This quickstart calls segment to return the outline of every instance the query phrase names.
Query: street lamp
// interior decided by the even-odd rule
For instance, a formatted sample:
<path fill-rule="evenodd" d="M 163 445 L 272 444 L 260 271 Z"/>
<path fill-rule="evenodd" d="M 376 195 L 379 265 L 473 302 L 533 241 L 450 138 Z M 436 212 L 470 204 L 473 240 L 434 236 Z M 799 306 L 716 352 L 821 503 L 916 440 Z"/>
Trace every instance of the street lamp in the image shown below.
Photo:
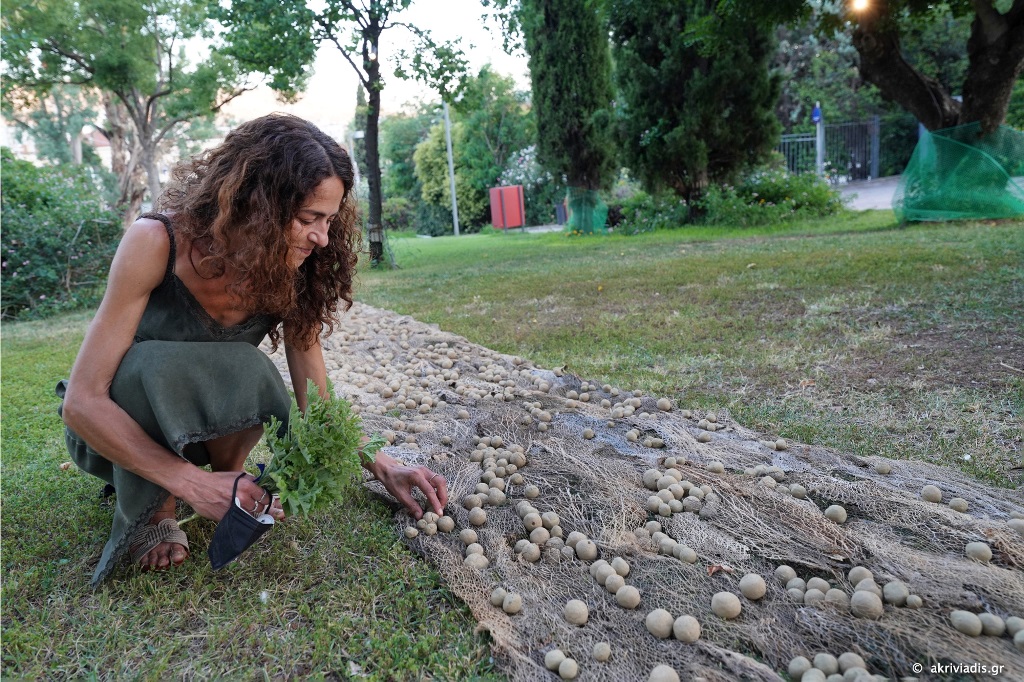
<path fill-rule="evenodd" d="M 443 98 L 443 114 L 445 126 L 445 132 L 449 173 L 452 208 L 452 212 L 454 231 L 455 237 L 460 235 L 459 227 L 456 191 L 456 183 L 453 156 L 451 137 L 451 128 L 448 104 Z"/>

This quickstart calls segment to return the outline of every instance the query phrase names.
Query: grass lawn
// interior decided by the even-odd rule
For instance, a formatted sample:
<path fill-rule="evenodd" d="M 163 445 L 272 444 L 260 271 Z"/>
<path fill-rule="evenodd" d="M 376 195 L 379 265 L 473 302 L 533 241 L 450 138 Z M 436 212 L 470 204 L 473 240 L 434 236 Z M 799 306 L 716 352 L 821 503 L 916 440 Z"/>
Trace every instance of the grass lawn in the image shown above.
<path fill-rule="evenodd" d="M 199 680 L 344 679 L 361 671 L 373 679 L 501 679 L 491 668 L 487 639 L 474 633 L 475 622 L 426 563 L 412 559 L 395 534 L 387 506 L 365 495 L 343 508 L 306 520 L 291 519 L 223 571 L 213 573 L 204 554 L 215 525 L 202 519 L 185 526 L 194 544 L 192 557 L 182 568 L 166 573 L 140 573 L 126 567 L 94 593 L 88 583 L 110 528 L 111 512 L 100 499 L 101 482 L 74 469 L 62 470 L 60 464 L 68 460 L 52 387 L 69 371 L 89 317 L 80 314 L 45 322 L 4 324 L 2 346 L 3 612 L 2 678 L 6 680 L 82 679 Z"/>
<path fill-rule="evenodd" d="M 762 230 L 690 229 L 628 237 L 568 237 L 562 234 L 500 234 L 431 239 L 394 238 L 390 241 L 401 270 L 362 272 L 357 293 L 361 301 L 415 316 L 481 344 L 552 367 L 561 365 L 587 379 L 671 396 L 685 406 L 727 409 L 740 424 L 771 434 L 855 453 L 920 458 L 962 469 L 1000 486 L 1020 486 L 1023 465 L 1020 415 L 1024 410 L 1024 231 L 1021 223 L 896 226 L 890 212 L 871 212 Z M 124 569 L 94 593 L 87 583 L 109 528 L 110 511 L 99 498 L 99 482 L 60 464 L 67 460 L 51 387 L 68 373 L 89 316 L 78 314 L 43 322 L 4 324 L 2 341 L 3 611 L 2 676 L 8 678 L 246 679 L 341 678 L 363 671 L 373 679 L 500 679 L 488 660 L 487 641 L 431 568 L 408 553 L 395 535 L 387 507 L 367 496 L 310 520 L 291 520 L 228 569 L 214 574 L 203 555 L 214 525 L 200 520 L 187 528 L 195 541 L 193 558 L 180 570 L 152 575 Z"/>
<path fill-rule="evenodd" d="M 570 237 L 560 233 L 483 235 L 429 239 L 391 239 L 399 270 L 363 272 L 358 287 L 359 300 L 416 317 L 494 349 L 527 357 L 546 367 L 564 366 L 584 378 L 678 398 L 682 406 L 727 409 L 740 424 L 771 434 L 853 453 L 922 459 L 959 468 L 1002 486 L 1018 486 L 1024 477 L 1020 415 L 1024 412 L 1024 231 L 1022 222 L 897 226 L 890 211 L 866 211 L 812 222 L 757 229 L 694 228 L 628 237 Z"/>

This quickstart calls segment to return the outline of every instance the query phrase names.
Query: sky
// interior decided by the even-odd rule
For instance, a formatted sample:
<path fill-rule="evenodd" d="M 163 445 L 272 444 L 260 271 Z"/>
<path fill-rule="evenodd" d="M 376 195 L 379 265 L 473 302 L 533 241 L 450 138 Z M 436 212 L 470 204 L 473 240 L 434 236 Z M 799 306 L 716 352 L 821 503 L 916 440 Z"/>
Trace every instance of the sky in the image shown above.
<path fill-rule="evenodd" d="M 307 91 L 296 104 L 287 105 L 277 101 L 274 92 L 264 86 L 242 95 L 226 107 L 225 113 L 235 124 L 275 111 L 286 111 L 310 120 L 341 142 L 354 113 L 358 80 L 356 73 L 334 45 L 324 45 L 319 50 Z M 525 53 L 510 57 L 502 48 L 502 37 L 497 22 L 489 20 L 490 31 L 486 30 L 482 16 L 485 11 L 478 0 L 419 0 L 398 17 L 403 21 L 429 31 L 436 43 L 461 38 L 461 46 L 474 73 L 489 62 L 498 73 L 513 77 L 522 89 L 529 89 L 529 77 Z M 385 85 L 382 95 L 382 116 L 397 113 L 408 103 L 418 100 L 427 101 L 438 99 L 437 94 L 419 84 L 398 79 L 393 76 L 393 55 L 408 38 L 409 34 L 401 28 L 391 28 L 383 33 L 380 47 Z"/>

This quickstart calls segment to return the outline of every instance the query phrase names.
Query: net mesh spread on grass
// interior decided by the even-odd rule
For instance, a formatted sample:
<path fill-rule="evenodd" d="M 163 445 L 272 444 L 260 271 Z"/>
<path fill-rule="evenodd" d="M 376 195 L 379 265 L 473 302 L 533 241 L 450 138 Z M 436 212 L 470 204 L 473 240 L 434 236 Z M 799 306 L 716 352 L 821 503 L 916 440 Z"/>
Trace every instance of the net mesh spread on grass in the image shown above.
<path fill-rule="evenodd" d="M 357 304 L 325 345 L 328 370 L 337 392 L 360 406 L 367 431 L 394 431 L 397 443 L 385 451 L 410 463 L 424 463 L 446 476 L 455 531 L 406 540 L 411 548 L 431 562 L 492 637 L 494 654 L 512 680 L 557 679 L 544 665 L 544 655 L 555 647 L 580 663 L 580 680 L 642 680 L 656 664 L 671 664 L 685 680 L 776 680 L 794 656 L 853 651 L 865 658 L 872 673 L 896 677 L 913 674 L 914 663 L 982 663 L 1005 666 L 1005 679 L 1024 679 L 1024 659 L 1007 636 L 968 637 L 951 628 L 948 615 L 954 609 L 1024 617 L 1024 541 L 1006 522 L 1021 506 L 1021 492 L 990 487 L 958 472 L 919 461 L 892 461 L 890 475 L 875 473 L 877 461 L 792 442 L 785 451 L 769 448 L 759 435 L 718 413 L 719 431 L 700 429 L 699 415 L 658 409 L 655 398 L 600 387 L 490 350 L 407 317 Z M 513 547 L 528 534 L 516 509 L 530 483 L 540 488 L 531 503 L 541 512 L 556 511 L 564 539 L 574 530 L 597 542 L 600 559 L 624 558 L 632 568 L 624 580 L 642 594 L 639 608 L 627 610 L 589 574 L 590 562 L 567 558 L 554 541 L 536 564 L 525 561 Z M 788 564 L 805 580 L 817 575 L 850 596 L 849 568 L 858 564 L 870 569 L 879 585 L 899 579 L 924 600 L 920 610 L 888 605 L 878 621 L 859 618 L 827 602 L 813 607 L 795 603 L 773 574 L 779 564 Z M 510 459 L 521 449 L 525 459 L 520 486 L 506 473 L 506 504 L 486 506 L 487 522 L 475 530 L 490 564 L 482 571 L 464 564 L 465 547 L 457 531 L 473 527 L 461 502 L 481 482 L 482 464 L 473 451 Z M 642 474 L 653 466 L 667 472 L 666 457 L 676 458 L 679 477 L 695 486 L 711 486 L 700 513 L 682 512 L 665 517 L 650 513 Z M 698 618 L 703 634 L 696 643 L 657 639 L 644 627 L 646 614 L 657 607 Z M 722 590 L 740 595 L 738 580 L 751 571 L 765 577 L 768 594 L 756 602 L 741 597 L 742 615 L 728 622 L 711 614 L 711 597 Z M 634 532 L 651 520 L 659 520 L 668 536 L 696 551 L 695 564 L 661 554 L 650 537 Z M 743 472 L 758 465 L 775 465 L 784 472 L 783 483 L 804 485 L 807 500 L 788 495 Z M 971 502 L 967 514 L 919 499 L 924 484 L 940 486 L 944 503 L 958 496 Z M 498 586 L 522 596 L 522 612 L 510 616 L 489 602 Z M 566 623 L 562 610 L 570 598 L 586 602 L 591 616 L 583 628 Z M 971 541 L 986 541 L 994 553 L 990 564 L 967 560 L 963 548 Z M 842 526 L 825 519 L 822 510 L 832 504 L 843 504 L 850 516 Z M 612 645 L 611 659 L 601 664 L 591 657 L 592 646 L 602 640 Z M 413 522 L 405 511 L 397 510 L 396 535 Z M 502 444 L 484 452 L 475 441 L 499 436 Z M 617 417 L 614 405 L 633 399 L 633 413 Z M 662 448 L 645 447 L 640 440 L 657 437 L 665 442 Z M 706 465 L 722 461 L 725 473 L 711 473 Z M 286 371 L 282 353 L 274 359 Z M 386 497 L 379 483 L 368 484 Z"/>
<path fill-rule="evenodd" d="M 923 132 L 894 194 L 893 209 L 900 221 L 935 221 L 1016 218 L 1024 215 L 1024 134 L 1005 125 L 986 135 L 981 135 L 980 123 L 976 123 L 930 132 Z"/>

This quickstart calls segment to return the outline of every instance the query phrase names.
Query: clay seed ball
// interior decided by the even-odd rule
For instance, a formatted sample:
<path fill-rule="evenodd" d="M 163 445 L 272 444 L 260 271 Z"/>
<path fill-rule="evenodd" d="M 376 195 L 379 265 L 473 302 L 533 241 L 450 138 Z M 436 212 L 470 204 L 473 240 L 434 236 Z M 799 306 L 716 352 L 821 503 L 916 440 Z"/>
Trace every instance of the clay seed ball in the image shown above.
<path fill-rule="evenodd" d="M 805 673 L 813 667 L 811 663 L 805 656 L 797 656 L 790 661 L 787 670 L 788 674 L 795 680 L 801 680 Z"/>
<path fill-rule="evenodd" d="M 812 667 L 804 673 L 804 674 L 801 678 L 800 682 L 827 682 L 827 677 L 824 672 Z"/>
<path fill-rule="evenodd" d="M 672 550 L 672 555 L 676 558 L 690 564 L 695 563 L 697 559 L 696 551 L 691 548 L 682 544 L 677 543 Z"/>
<path fill-rule="evenodd" d="M 711 602 L 711 608 L 714 613 L 720 617 L 726 619 L 732 619 L 737 617 L 741 611 L 741 604 L 737 596 L 729 592 L 719 592 L 714 595 Z"/>
<path fill-rule="evenodd" d="M 766 583 L 761 575 L 754 573 L 750 573 L 743 576 L 739 583 L 740 590 L 747 599 L 754 600 L 759 600 L 766 594 Z"/>
<path fill-rule="evenodd" d="M 554 527 L 560 525 L 560 519 L 556 513 L 552 511 L 549 511 L 542 514 L 541 517 L 544 528 L 550 530 Z"/>
<path fill-rule="evenodd" d="M 1007 523 L 1008 527 L 1013 530 L 1017 532 L 1019 535 L 1024 536 L 1024 519 L 1011 518 Z"/>
<path fill-rule="evenodd" d="M 485 554 L 484 549 L 479 543 L 472 543 L 467 546 L 465 552 L 466 556 L 473 554 L 478 554 L 482 555 Z"/>
<path fill-rule="evenodd" d="M 960 632 L 969 636 L 976 637 L 980 635 L 983 629 L 982 622 L 976 614 L 961 610 L 955 610 L 950 613 L 950 620 L 954 628 Z"/>
<path fill-rule="evenodd" d="M 679 676 L 675 669 L 667 665 L 661 664 L 652 669 L 647 682 L 680 682 Z"/>
<path fill-rule="evenodd" d="M 611 562 L 612 567 L 618 575 L 625 577 L 630 573 L 630 565 L 622 557 L 615 557 Z"/>
<path fill-rule="evenodd" d="M 635 587 L 631 585 L 625 585 L 617 591 L 615 595 L 616 601 L 621 607 L 628 609 L 634 609 L 639 605 L 641 598 L 639 590 Z"/>
<path fill-rule="evenodd" d="M 941 502 L 942 496 L 942 491 L 937 486 L 931 485 L 925 485 L 922 489 L 921 494 L 921 498 L 926 501 L 936 503 Z"/>
<path fill-rule="evenodd" d="M 923 605 L 923 600 L 920 596 L 915 594 L 910 594 L 907 598 L 905 602 L 905 607 L 913 609 L 920 609 Z"/>
<path fill-rule="evenodd" d="M 471 494 L 463 497 L 463 506 L 467 509 L 472 510 L 473 508 L 482 507 L 482 499 L 479 495 L 475 494 Z"/>
<path fill-rule="evenodd" d="M 566 545 L 575 549 L 575 545 L 581 540 L 586 539 L 586 536 L 584 534 L 577 531 L 573 531 L 569 533 L 569 534 L 565 542 Z"/>
<path fill-rule="evenodd" d="M 712 461 L 707 465 L 707 470 L 712 473 L 721 474 L 725 471 L 723 462 L 717 461 Z"/>
<path fill-rule="evenodd" d="M 671 615 L 667 610 L 659 608 L 649 612 L 645 620 L 645 624 L 648 631 L 653 635 L 661 639 L 665 639 L 671 636 L 674 621 Z"/>
<path fill-rule="evenodd" d="M 828 675 L 836 674 L 839 670 L 839 665 L 836 657 L 830 654 L 822 652 L 815 655 L 813 661 L 814 667 Z"/>
<path fill-rule="evenodd" d="M 607 591 L 612 594 L 616 594 L 625 584 L 625 579 L 619 575 L 614 573 L 606 579 L 604 586 Z"/>
<path fill-rule="evenodd" d="M 482 526 L 486 521 L 486 513 L 481 507 L 477 507 L 470 509 L 469 518 L 470 523 L 476 526 Z"/>
<path fill-rule="evenodd" d="M 653 521 L 648 521 L 645 525 L 645 529 L 651 534 L 662 531 L 662 526 L 660 522 L 651 520 Z"/>
<path fill-rule="evenodd" d="M 983 542 L 971 542 L 966 545 L 965 550 L 967 556 L 977 561 L 984 563 L 988 563 L 992 557 L 992 551 L 988 544 Z"/>
<path fill-rule="evenodd" d="M 949 501 L 949 507 L 955 511 L 962 513 L 966 513 L 969 507 L 968 501 L 962 498 L 957 497 L 953 498 Z"/>
<path fill-rule="evenodd" d="M 508 593 L 505 598 L 502 605 L 503 610 L 508 614 L 513 615 L 520 612 L 522 608 L 522 599 L 520 595 L 513 593 Z"/>
<path fill-rule="evenodd" d="M 503 605 L 505 597 L 507 596 L 507 592 L 501 587 L 497 587 L 492 593 L 490 598 L 490 602 L 493 606 L 500 607 Z"/>
<path fill-rule="evenodd" d="M 874 468 L 876 473 L 883 475 L 887 475 L 891 473 L 892 470 L 891 463 L 882 461 L 884 462 L 877 462 Z"/>
<path fill-rule="evenodd" d="M 610 659 L 611 651 L 610 645 L 606 642 L 599 642 L 593 646 L 592 654 L 594 659 L 599 662 L 605 662 Z"/>
<path fill-rule="evenodd" d="M 597 570 L 594 575 L 594 577 L 599 584 L 603 586 L 610 575 L 617 575 L 613 567 L 605 562 Z"/>
<path fill-rule="evenodd" d="M 845 652 L 838 657 L 839 671 L 843 673 L 851 669 L 862 669 L 866 670 L 867 666 L 863 658 L 858 654 L 851 652 Z"/>
<path fill-rule="evenodd" d="M 1000 637 L 1006 632 L 1006 628 L 1005 621 L 997 615 L 985 612 L 977 615 L 982 624 L 982 633 L 987 636 Z"/>
<path fill-rule="evenodd" d="M 672 406 L 671 401 L 667 398 L 660 398 L 657 402 L 657 408 L 662 411 L 667 411 L 671 410 Z"/>
<path fill-rule="evenodd" d="M 555 671 L 566 658 L 565 654 L 560 649 L 553 649 L 547 653 L 544 659 L 545 667 L 549 670 Z"/>
<path fill-rule="evenodd" d="M 849 607 L 849 597 L 842 589 L 832 588 L 825 592 L 825 601 L 835 605 L 844 611 L 848 611 Z"/>
<path fill-rule="evenodd" d="M 526 486 L 524 490 L 524 494 L 527 498 L 532 499 L 538 497 L 540 493 L 539 488 L 535 485 L 530 484 Z"/>
<path fill-rule="evenodd" d="M 787 588 L 787 594 L 792 602 L 802 604 L 804 601 L 804 597 L 805 593 L 804 590 L 797 588 Z"/>
<path fill-rule="evenodd" d="M 873 575 L 870 570 L 862 566 L 855 566 L 850 571 L 848 575 L 849 582 L 854 585 L 863 580 L 868 579 L 873 579 Z"/>
<path fill-rule="evenodd" d="M 1016 649 L 1021 652 L 1024 652 L 1024 630 L 1019 630 L 1013 637 L 1013 642 Z"/>
<path fill-rule="evenodd" d="M 791 580 L 796 577 L 796 573 L 794 569 L 787 565 L 779 565 L 774 572 L 775 577 L 781 584 L 786 585 Z"/>
<path fill-rule="evenodd" d="M 806 581 L 806 589 L 817 589 L 823 593 L 827 593 L 831 586 L 826 580 L 815 576 Z"/>
<path fill-rule="evenodd" d="M 801 499 L 806 499 L 807 494 L 806 489 L 803 485 L 797 483 L 793 483 L 790 487 L 790 493 L 794 498 Z"/>
<path fill-rule="evenodd" d="M 645 471 L 643 475 L 643 480 L 645 487 L 651 490 L 658 490 L 657 481 L 661 478 L 662 474 L 658 469 L 653 469 L 653 468 Z"/>
<path fill-rule="evenodd" d="M 850 610 L 852 614 L 858 617 L 875 620 L 880 617 L 884 611 L 883 603 L 879 596 L 870 591 L 856 591 L 850 600 Z"/>
<path fill-rule="evenodd" d="M 438 530 L 446 533 L 450 532 L 454 530 L 455 524 L 454 519 L 449 516 L 442 516 L 437 520 L 436 525 Z"/>
<path fill-rule="evenodd" d="M 904 606 L 909 595 L 909 590 L 903 582 L 899 581 L 892 581 L 883 585 L 883 597 L 885 602 L 897 606 Z"/>
<path fill-rule="evenodd" d="M 787 590 L 792 589 L 798 589 L 803 592 L 807 588 L 806 581 L 803 579 L 798 577 L 794 577 L 787 582 L 785 586 Z"/>
<path fill-rule="evenodd" d="M 578 558 L 584 561 L 592 561 L 597 558 L 598 549 L 596 544 L 590 540 L 586 539 L 579 542 L 575 547 L 575 551 Z"/>
<path fill-rule="evenodd" d="M 701 634 L 701 628 L 699 623 L 696 618 L 688 615 L 684 615 L 677 618 L 673 624 L 672 631 L 675 638 L 680 641 L 691 643 L 700 638 Z"/>
<path fill-rule="evenodd" d="M 583 601 L 576 599 L 568 601 L 565 606 L 563 612 L 565 618 L 569 623 L 580 626 L 585 625 L 589 617 L 589 611 L 587 605 Z"/>
<path fill-rule="evenodd" d="M 469 528 L 465 528 L 460 531 L 459 536 L 460 539 L 463 543 L 468 545 L 477 542 L 478 538 L 477 534 L 474 530 Z"/>
<path fill-rule="evenodd" d="M 814 588 L 810 588 L 804 594 L 803 603 L 808 606 L 813 606 L 822 602 L 825 601 L 825 594 L 819 590 Z"/>
<path fill-rule="evenodd" d="M 489 564 L 489 559 L 485 556 L 481 554 L 469 554 L 464 560 L 463 564 L 479 570 L 484 570 Z"/>
<path fill-rule="evenodd" d="M 411 539 L 416 538 L 419 532 L 417 528 L 412 526 L 407 526 L 404 531 L 405 537 Z"/>
<path fill-rule="evenodd" d="M 558 673 L 561 678 L 565 680 L 575 679 L 578 675 L 579 669 L 577 662 L 571 658 L 566 658 L 558 665 Z"/>
<path fill-rule="evenodd" d="M 537 544 L 530 542 L 524 548 L 521 554 L 522 558 L 530 563 L 534 563 L 540 559 L 541 553 L 540 547 Z"/>
<path fill-rule="evenodd" d="M 551 536 L 549 531 L 542 527 L 536 527 L 530 533 L 530 541 L 541 546 L 548 541 Z"/>
<path fill-rule="evenodd" d="M 847 512 L 841 505 L 831 505 L 825 510 L 824 514 L 827 518 L 835 523 L 840 524 L 844 523 L 847 519 Z"/>
<path fill-rule="evenodd" d="M 865 591 L 870 592 L 882 599 L 883 594 L 882 590 L 873 579 L 867 579 L 858 583 L 855 587 L 855 592 Z"/>
<path fill-rule="evenodd" d="M 597 573 L 603 565 L 607 565 L 608 562 L 602 559 L 593 562 L 590 567 L 589 570 L 590 575 L 596 579 L 597 577 Z"/>
<path fill-rule="evenodd" d="M 1016 616 L 1010 616 L 1005 621 L 1007 632 L 1010 636 L 1016 636 L 1016 634 L 1024 629 L 1024 619 Z"/>
<path fill-rule="evenodd" d="M 535 513 L 528 513 L 522 519 L 524 526 L 528 532 L 533 530 L 542 526 L 542 520 L 540 515 Z"/>

